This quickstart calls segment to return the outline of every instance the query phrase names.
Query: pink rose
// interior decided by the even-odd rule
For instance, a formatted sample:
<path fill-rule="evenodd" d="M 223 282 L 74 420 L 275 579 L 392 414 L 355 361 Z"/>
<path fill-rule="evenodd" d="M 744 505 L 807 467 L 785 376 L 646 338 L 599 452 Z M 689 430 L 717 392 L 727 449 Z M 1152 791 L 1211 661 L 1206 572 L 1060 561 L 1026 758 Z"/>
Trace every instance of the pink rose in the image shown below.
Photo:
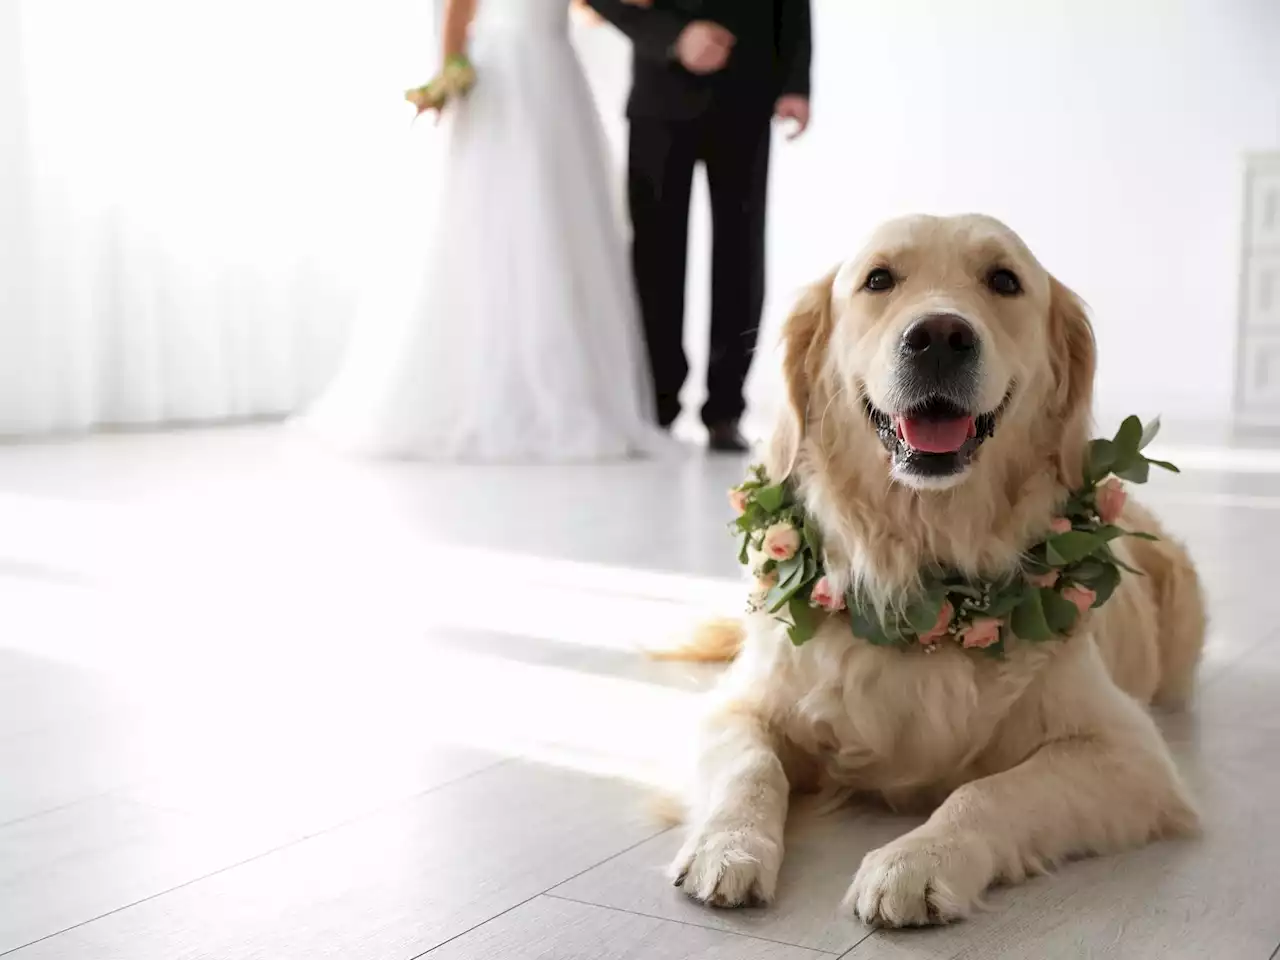
<path fill-rule="evenodd" d="M 978 649 L 986 648 L 996 643 L 1000 637 L 1001 620 L 992 618 L 977 618 L 959 632 L 962 644 L 965 648 Z"/>
<path fill-rule="evenodd" d="M 1127 494 L 1122 483 L 1118 479 L 1112 478 L 1096 491 L 1096 501 L 1099 515 L 1103 523 L 1112 524 L 1119 518 L 1127 499 Z"/>
<path fill-rule="evenodd" d="M 1051 588 L 1057 583 L 1060 573 L 1056 570 L 1050 570 L 1042 574 L 1028 575 L 1026 578 L 1031 585 L 1042 588 Z"/>
<path fill-rule="evenodd" d="M 1067 518 L 1063 517 L 1053 518 L 1050 527 L 1051 531 L 1056 534 L 1060 534 L 1068 532 L 1072 529 L 1071 521 Z"/>
<path fill-rule="evenodd" d="M 740 516 L 745 513 L 748 503 L 747 495 L 744 491 L 737 489 L 731 489 L 728 493 L 729 502 L 736 514 Z"/>
<path fill-rule="evenodd" d="M 814 585 L 811 592 L 811 601 L 818 606 L 829 612 L 838 612 L 846 608 L 843 596 L 834 592 L 832 585 L 827 577 L 823 575 Z"/>
<path fill-rule="evenodd" d="M 954 615 L 954 608 L 949 600 L 944 599 L 936 622 L 930 630 L 920 635 L 919 640 L 921 644 L 931 645 L 946 635 L 949 626 Z"/>
<path fill-rule="evenodd" d="M 800 547 L 800 536 L 798 531 L 788 523 L 775 523 L 766 530 L 763 542 L 764 552 L 771 558 L 777 561 L 784 561 L 793 557 L 798 551 Z"/>
<path fill-rule="evenodd" d="M 1081 614 L 1091 609 L 1097 598 L 1096 591 L 1076 584 L 1068 587 L 1062 591 L 1062 596 L 1075 605 Z"/>

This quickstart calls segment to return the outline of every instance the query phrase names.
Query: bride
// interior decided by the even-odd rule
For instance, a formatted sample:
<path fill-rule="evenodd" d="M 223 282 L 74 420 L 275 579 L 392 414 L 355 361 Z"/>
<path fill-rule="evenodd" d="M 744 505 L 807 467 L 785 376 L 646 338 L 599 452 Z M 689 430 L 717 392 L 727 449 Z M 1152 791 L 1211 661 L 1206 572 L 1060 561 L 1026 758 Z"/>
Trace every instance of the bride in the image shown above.
<path fill-rule="evenodd" d="M 378 309 L 361 309 L 347 356 L 337 378 L 303 419 L 310 431 L 364 455 L 458 461 L 574 461 L 612 459 L 654 451 L 665 439 L 651 419 L 652 401 L 636 308 L 599 116 L 568 34 L 568 0 L 447 0 L 443 43 L 444 70 L 432 84 L 408 95 L 422 110 L 442 107 L 443 156 L 437 173 L 423 172 L 438 190 L 430 225 L 409 272 L 411 289 L 396 303 L 381 290 Z"/>

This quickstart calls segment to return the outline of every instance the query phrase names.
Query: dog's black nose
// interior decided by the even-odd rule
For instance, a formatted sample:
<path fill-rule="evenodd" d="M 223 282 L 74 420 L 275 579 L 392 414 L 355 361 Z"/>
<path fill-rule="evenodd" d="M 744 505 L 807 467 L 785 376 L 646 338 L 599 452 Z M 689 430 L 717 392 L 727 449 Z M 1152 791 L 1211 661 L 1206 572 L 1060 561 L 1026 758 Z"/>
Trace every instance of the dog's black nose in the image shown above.
<path fill-rule="evenodd" d="M 965 319 L 953 314 L 931 314 L 918 319 L 904 332 L 900 345 L 902 358 L 910 372 L 910 380 L 920 387 L 949 389 L 971 388 L 973 379 L 976 374 L 980 342 L 974 329 Z"/>
<path fill-rule="evenodd" d="M 913 357 L 931 354 L 941 362 L 945 354 L 962 359 L 976 352 L 977 340 L 975 332 L 970 324 L 960 317 L 953 314 L 936 314 L 921 318 L 911 325 L 903 335 L 902 346 L 903 352 Z"/>

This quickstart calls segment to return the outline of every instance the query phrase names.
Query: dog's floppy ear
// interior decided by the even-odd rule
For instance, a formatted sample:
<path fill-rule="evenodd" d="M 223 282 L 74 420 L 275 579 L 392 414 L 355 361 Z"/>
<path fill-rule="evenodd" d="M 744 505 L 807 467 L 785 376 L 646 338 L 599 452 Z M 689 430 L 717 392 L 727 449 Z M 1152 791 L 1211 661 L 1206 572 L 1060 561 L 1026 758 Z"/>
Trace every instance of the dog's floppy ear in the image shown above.
<path fill-rule="evenodd" d="M 1085 305 L 1078 296 L 1055 278 L 1051 278 L 1050 335 L 1054 392 L 1051 398 L 1051 409 L 1062 439 L 1056 457 L 1060 480 L 1070 488 L 1080 483 L 1092 412 L 1093 387 L 1096 364 L 1095 338 Z"/>
<path fill-rule="evenodd" d="M 831 307 L 832 287 L 836 274 L 834 269 L 822 279 L 812 284 L 803 292 L 785 323 L 783 333 L 783 376 L 786 392 L 786 408 L 781 413 L 766 452 L 766 472 L 775 483 L 788 478 L 794 469 L 807 428 L 812 389 L 820 373 L 824 353 L 831 329 Z"/>

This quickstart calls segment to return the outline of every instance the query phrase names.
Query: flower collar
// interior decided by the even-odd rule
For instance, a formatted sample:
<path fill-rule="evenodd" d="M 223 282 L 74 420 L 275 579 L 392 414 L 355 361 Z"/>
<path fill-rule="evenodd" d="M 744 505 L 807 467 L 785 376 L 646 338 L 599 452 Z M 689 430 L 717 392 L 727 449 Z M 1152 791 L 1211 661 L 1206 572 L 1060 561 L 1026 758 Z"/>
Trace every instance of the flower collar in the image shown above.
<path fill-rule="evenodd" d="M 1173 464 L 1148 458 L 1142 452 L 1160 429 L 1158 418 L 1144 428 L 1138 417 L 1128 417 L 1113 438 L 1090 442 L 1083 485 L 1068 496 L 1047 537 L 1024 551 L 1021 567 L 1000 579 L 978 580 L 936 566 L 920 571 L 920 590 L 900 608 L 880 612 L 855 588 L 838 595 L 825 572 L 821 530 L 805 510 L 792 483 L 772 484 L 761 465 L 751 467 L 748 478 L 729 493 L 738 517 L 731 527 L 741 536 L 740 563 L 754 566 L 758 586 L 749 605 L 752 611 L 767 611 L 786 625 L 791 641 L 798 646 L 812 638 L 825 616 L 847 613 L 854 635 L 878 646 L 921 647 L 930 652 L 947 642 L 1000 654 L 1012 638 L 1038 643 L 1069 634 L 1083 614 L 1109 600 L 1124 571 L 1138 574 L 1115 554 L 1110 543 L 1123 535 L 1154 541 L 1155 536 L 1115 526 L 1127 497 L 1121 479 L 1144 484 L 1153 465 L 1177 473 Z"/>

